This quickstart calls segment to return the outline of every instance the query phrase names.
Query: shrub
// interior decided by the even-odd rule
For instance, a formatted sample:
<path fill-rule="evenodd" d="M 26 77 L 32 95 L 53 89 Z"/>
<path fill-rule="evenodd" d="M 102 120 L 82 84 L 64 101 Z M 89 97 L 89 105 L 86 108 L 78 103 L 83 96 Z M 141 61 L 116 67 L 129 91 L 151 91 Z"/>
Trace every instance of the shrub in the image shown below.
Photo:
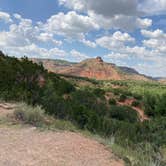
<path fill-rule="evenodd" d="M 89 113 L 87 110 L 88 109 L 86 109 L 82 106 L 78 106 L 76 107 L 72 110 L 71 120 L 77 124 L 81 129 L 84 129 L 88 122 L 88 121 L 89 115 L 88 117 Z"/>
<path fill-rule="evenodd" d="M 110 98 L 112 99 L 109 99 L 109 104 L 112 105 L 116 105 L 116 100 L 114 98 Z"/>
<path fill-rule="evenodd" d="M 121 94 L 119 98 L 119 102 L 124 102 L 127 98 L 127 96 L 123 94 Z"/>
<path fill-rule="evenodd" d="M 145 113 L 149 116 L 153 116 L 154 117 L 156 113 L 155 114 L 155 109 L 157 101 L 157 99 L 158 97 L 154 95 L 147 93 L 146 95 L 145 93 L 144 99 Z"/>
<path fill-rule="evenodd" d="M 47 129 L 54 130 L 64 130 L 71 131 L 75 131 L 78 129 L 69 121 L 62 120 L 56 119 L 54 119 L 51 123 L 50 125 L 46 126 L 47 127 L 49 128 Z"/>
<path fill-rule="evenodd" d="M 140 102 L 138 101 L 133 101 L 132 104 L 132 106 L 136 107 L 140 106 Z"/>
<path fill-rule="evenodd" d="M 159 99 L 156 104 L 155 111 L 156 115 L 162 116 L 166 116 L 166 94 L 163 94 Z"/>
<path fill-rule="evenodd" d="M 95 88 L 93 91 L 94 94 L 98 97 L 100 97 L 104 95 L 105 93 L 105 91 L 99 88 Z"/>
<path fill-rule="evenodd" d="M 140 100 L 142 99 L 142 96 L 138 94 L 135 93 L 132 95 L 135 99 Z"/>
<path fill-rule="evenodd" d="M 109 112 L 109 117 L 115 119 L 122 121 L 130 122 L 133 123 L 139 121 L 138 115 L 137 115 L 136 111 L 131 108 L 127 106 L 111 106 L 111 108 Z"/>
<path fill-rule="evenodd" d="M 30 124 L 35 126 L 39 126 L 43 124 L 45 120 L 44 117 L 44 110 L 39 107 L 40 106 L 35 107 L 29 106 L 25 104 L 20 104 L 16 109 L 14 112 L 14 116 L 16 120 L 19 120 L 24 122 L 25 123 Z"/>

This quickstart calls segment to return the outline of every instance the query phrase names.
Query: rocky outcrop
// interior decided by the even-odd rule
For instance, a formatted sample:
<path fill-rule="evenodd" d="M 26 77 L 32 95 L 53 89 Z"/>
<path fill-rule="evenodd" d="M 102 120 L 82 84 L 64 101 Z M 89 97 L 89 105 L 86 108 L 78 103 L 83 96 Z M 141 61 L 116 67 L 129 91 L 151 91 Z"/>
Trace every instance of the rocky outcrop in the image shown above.
<path fill-rule="evenodd" d="M 102 58 L 101 57 L 97 57 L 95 58 L 87 59 L 79 63 L 71 63 L 66 61 L 52 60 L 34 60 L 34 61 L 39 63 L 39 62 L 43 64 L 45 68 L 49 71 L 61 74 L 77 76 L 86 77 L 95 79 L 100 80 L 122 80 L 126 79 L 139 80 L 148 80 L 148 78 L 140 74 L 136 71 L 134 69 L 123 67 L 119 67 L 114 64 L 104 62 Z"/>

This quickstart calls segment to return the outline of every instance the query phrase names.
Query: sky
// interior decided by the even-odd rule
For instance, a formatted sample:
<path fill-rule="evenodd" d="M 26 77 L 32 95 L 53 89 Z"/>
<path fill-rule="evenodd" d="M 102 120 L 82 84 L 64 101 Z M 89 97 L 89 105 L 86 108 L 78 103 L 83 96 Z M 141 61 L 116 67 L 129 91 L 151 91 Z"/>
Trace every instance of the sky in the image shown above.
<path fill-rule="evenodd" d="M 144 74 L 155 77 L 166 77 L 166 0 L 84 0 L 0 0 L 0 49 L 6 54 L 10 56 L 22 57 L 23 56 L 39 58 L 61 59 L 78 62 L 88 58 L 93 58 L 100 55 L 106 62 L 114 63 L 120 66 L 126 66 L 134 68 L 141 73 Z"/>

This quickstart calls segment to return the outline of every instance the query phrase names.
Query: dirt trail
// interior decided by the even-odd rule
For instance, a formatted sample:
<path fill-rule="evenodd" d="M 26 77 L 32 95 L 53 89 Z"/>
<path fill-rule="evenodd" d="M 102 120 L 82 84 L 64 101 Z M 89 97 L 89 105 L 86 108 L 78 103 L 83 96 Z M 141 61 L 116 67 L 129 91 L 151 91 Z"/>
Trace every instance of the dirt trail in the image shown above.
<path fill-rule="evenodd" d="M 85 137 L 80 134 L 66 131 L 58 132 L 46 131 L 42 132 L 33 127 L 23 127 L 19 128 L 13 127 L 8 127 L 4 125 L 0 127 L 0 146 L 1 144 L 0 153 L 0 166 L 123 166 L 124 164 L 122 161 L 117 159 L 111 152 L 106 149 L 104 145 L 101 144 L 94 140 Z M 0 116 L 4 116 L 13 111 L 14 105 L 6 104 L 0 104 Z"/>

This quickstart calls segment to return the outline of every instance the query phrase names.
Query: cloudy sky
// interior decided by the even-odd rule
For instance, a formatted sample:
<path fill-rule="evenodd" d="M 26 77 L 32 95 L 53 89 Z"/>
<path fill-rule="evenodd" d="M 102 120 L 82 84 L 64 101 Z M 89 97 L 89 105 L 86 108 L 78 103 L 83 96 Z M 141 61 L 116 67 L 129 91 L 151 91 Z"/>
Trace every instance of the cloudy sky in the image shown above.
<path fill-rule="evenodd" d="M 161 76 L 166 77 L 166 0 L 85 0 L 0 0 L 0 50 L 11 56 L 15 56 L 19 57 L 24 56 L 42 58 L 64 59 L 72 61 L 80 61 L 84 59 L 99 56 L 101 56 L 105 61 L 115 63 L 118 65 L 133 67 L 142 73 L 153 76 Z"/>

